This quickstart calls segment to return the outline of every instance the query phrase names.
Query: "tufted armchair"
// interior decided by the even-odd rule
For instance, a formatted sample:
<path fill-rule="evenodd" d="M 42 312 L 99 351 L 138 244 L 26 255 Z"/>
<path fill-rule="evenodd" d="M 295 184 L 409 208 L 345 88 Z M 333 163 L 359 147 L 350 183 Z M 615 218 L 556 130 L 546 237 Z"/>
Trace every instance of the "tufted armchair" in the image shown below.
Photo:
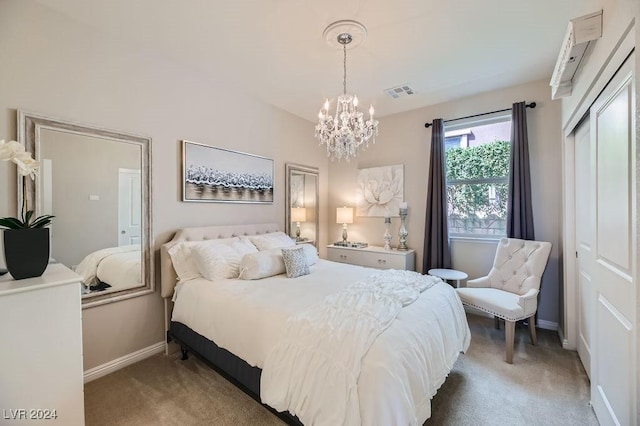
<path fill-rule="evenodd" d="M 516 321 L 529 318 L 529 328 L 532 345 L 537 343 L 535 327 L 535 316 L 537 309 L 537 300 L 542 275 L 545 269 L 551 249 L 551 243 L 507 238 L 502 238 L 498 245 L 492 269 L 487 276 L 467 281 L 467 287 L 456 289 L 461 299 L 463 304 L 494 315 L 497 327 L 499 327 L 499 319 L 505 320 L 506 342 L 506 360 L 510 365 L 513 361 L 513 352 L 515 325 Z"/>

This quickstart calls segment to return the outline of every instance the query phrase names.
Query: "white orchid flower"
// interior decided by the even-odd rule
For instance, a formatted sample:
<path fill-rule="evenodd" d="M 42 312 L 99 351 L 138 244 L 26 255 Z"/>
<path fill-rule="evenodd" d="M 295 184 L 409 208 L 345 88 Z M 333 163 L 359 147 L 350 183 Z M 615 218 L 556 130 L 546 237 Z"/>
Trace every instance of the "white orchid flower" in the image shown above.
<path fill-rule="evenodd" d="M 15 141 L 10 141 L 5 143 L 5 140 L 0 140 L 0 159 L 5 161 L 10 160 L 18 153 L 25 152 L 23 145 Z"/>
<path fill-rule="evenodd" d="M 16 164 L 20 175 L 25 176 L 30 176 L 32 180 L 34 180 L 40 165 L 40 164 L 31 157 L 31 153 L 25 151 L 25 149 L 23 145 L 16 141 L 5 142 L 4 140 L 0 140 L 0 160 L 6 161 L 10 161 Z"/>
<path fill-rule="evenodd" d="M 17 167 L 18 174 L 22 176 L 22 190 L 23 194 L 21 212 L 21 218 L 0 218 L 0 227 L 11 229 L 32 228 L 37 228 L 49 225 L 53 216 L 45 215 L 33 219 L 34 215 L 34 210 L 29 210 L 29 192 L 26 178 L 28 175 L 34 181 L 40 165 L 25 148 L 22 144 L 16 141 L 5 142 L 5 140 L 0 140 L 0 161 L 9 161 L 15 163 Z"/>
<path fill-rule="evenodd" d="M 13 161 L 18 167 L 18 173 L 23 176 L 29 176 L 33 180 L 35 180 L 35 176 L 37 175 L 37 171 L 39 167 L 39 162 L 36 161 L 30 157 L 25 159 L 20 159 L 17 157 L 14 158 Z"/>

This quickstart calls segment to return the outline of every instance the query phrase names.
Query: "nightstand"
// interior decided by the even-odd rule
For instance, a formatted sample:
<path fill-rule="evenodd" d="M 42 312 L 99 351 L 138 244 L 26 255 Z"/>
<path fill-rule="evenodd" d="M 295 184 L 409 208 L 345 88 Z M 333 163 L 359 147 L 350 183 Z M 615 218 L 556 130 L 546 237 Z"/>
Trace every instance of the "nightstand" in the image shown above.
<path fill-rule="evenodd" d="M 380 269 L 388 269 L 415 270 L 415 251 L 411 249 L 404 251 L 400 251 L 396 249 L 390 250 L 386 250 L 382 247 L 374 246 L 370 246 L 363 248 L 342 247 L 331 245 L 327 245 L 327 252 L 328 260 L 338 262 Z"/>

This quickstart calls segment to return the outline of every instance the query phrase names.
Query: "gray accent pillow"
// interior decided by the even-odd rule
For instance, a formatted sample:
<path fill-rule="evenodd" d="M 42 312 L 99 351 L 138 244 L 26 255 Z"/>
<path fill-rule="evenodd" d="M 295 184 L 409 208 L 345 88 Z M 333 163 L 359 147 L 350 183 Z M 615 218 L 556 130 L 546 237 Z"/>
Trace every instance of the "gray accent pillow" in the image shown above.
<path fill-rule="evenodd" d="M 284 248 L 282 250 L 282 254 L 288 278 L 294 278 L 305 275 L 310 273 L 308 262 L 303 247 L 297 247 L 292 249 Z"/>

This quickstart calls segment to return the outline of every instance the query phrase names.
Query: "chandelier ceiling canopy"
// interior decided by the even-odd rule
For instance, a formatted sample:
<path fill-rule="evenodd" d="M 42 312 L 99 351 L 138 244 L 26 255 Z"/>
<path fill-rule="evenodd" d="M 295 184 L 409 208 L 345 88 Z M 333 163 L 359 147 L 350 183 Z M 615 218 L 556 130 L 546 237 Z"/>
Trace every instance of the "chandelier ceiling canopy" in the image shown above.
<path fill-rule="evenodd" d="M 329 99 L 326 100 L 318 115 L 319 121 L 315 128 L 315 136 L 321 145 L 326 145 L 327 154 L 331 160 L 349 160 L 355 158 L 359 149 L 365 149 L 370 143 L 375 143 L 375 138 L 378 133 L 378 121 L 374 119 L 374 108 L 370 105 L 369 112 L 369 119 L 365 121 L 363 113 L 358 110 L 359 102 L 357 96 L 348 94 L 346 86 L 347 70 L 346 66 L 347 50 L 347 45 L 356 46 L 367 36 L 366 28 L 359 22 L 348 20 L 342 20 L 331 24 L 323 31 L 323 37 L 330 46 L 343 48 L 343 93 L 338 96 L 334 116 L 329 113 L 330 103 Z"/>

